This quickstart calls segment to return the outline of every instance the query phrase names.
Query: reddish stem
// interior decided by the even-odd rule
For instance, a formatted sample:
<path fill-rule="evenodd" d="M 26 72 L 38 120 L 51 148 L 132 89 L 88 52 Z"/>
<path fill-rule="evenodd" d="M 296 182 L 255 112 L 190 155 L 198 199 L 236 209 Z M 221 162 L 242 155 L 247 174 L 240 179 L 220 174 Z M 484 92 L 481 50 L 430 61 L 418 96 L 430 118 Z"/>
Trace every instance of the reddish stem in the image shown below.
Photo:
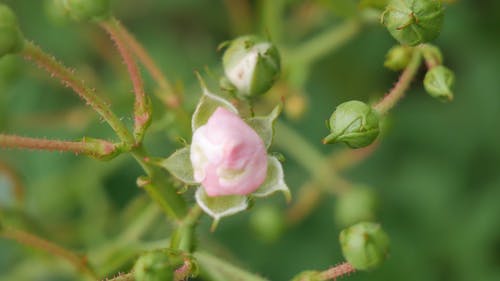
<path fill-rule="evenodd" d="M 111 20 L 101 22 L 100 25 L 110 36 L 122 58 L 126 66 L 132 83 L 135 96 L 134 110 L 135 120 L 135 129 L 136 135 L 139 133 L 144 131 L 144 127 L 149 123 L 151 117 L 149 108 L 148 107 L 147 98 L 144 89 L 143 81 L 138 67 L 127 45 L 120 28 L 120 23 L 114 18 L 109 19 Z M 139 137 L 143 137 L 141 133 Z"/>
<path fill-rule="evenodd" d="M 355 270 L 353 266 L 349 263 L 345 262 L 338 265 L 320 273 L 320 280 L 324 281 L 329 280 L 336 280 L 336 278 L 341 277 L 345 275 L 348 275 L 355 272 Z"/>
<path fill-rule="evenodd" d="M 13 135 L 0 134 L 0 147 L 5 148 L 30 149 L 53 151 L 61 151 L 72 152 L 76 154 L 84 154 L 96 157 L 103 157 L 112 154 L 116 148 L 112 143 L 102 140 L 98 140 L 94 139 L 90 142 L 83 141 L 77 142 L 32 138 Z"/>

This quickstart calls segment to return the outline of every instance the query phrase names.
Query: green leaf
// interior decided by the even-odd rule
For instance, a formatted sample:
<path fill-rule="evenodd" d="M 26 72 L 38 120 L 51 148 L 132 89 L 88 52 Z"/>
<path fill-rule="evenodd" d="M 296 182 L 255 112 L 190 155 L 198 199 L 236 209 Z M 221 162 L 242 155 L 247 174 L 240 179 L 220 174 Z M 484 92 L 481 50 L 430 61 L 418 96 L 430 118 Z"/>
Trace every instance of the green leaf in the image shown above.
<path fill-rule="evenodd" d="M 276 157 L 268 156 L 268 165 L 267 176 L 264 182 L 259 189 L 252 194 L 253 196 L 258 197 L 266 197 L 272 194 L 277 191 L 282 191 L 285 196 L 287 201 L 291 201 L 291 194 L 289 189 L 284 180 L 284 175 L 281 163 L 279 161 Z"/>
<path fill-rule="evenodd" d="M 211 197 L 206 194 L 204 188 L 200 186 L 197 190 L 195 196 L 197 202 L 202 209 L 215 220 L 212 229 L 214 229 L 218 222 L 222 217 L 229 216 L 245 210 L 248 208 L 248 198 L 245 196 L 236 195 Z"/>
<path fill-rule="evenodd" d="M 198 73 L 198 77 L 203 93 L 192 117 L 192 130 L 193 132 L 198 128 L 206 123 L 213 113 L 218 107 L 223 107 L 228 110 L 237 114 L 239 114 L 237 110 L 230 102 L 219 96 L 209 91 L 203 79 Z"/>
<path fill-rule="evenodd" d="M 250 118 L 246 120 L 247 124 L 254 129 L 257 133 L 263 140 L 267 149 L 271 145 L 274 135 L 274 123 L 277 118 L 281 112 L 282 108 L 281 104 L 274 108 L 272 112 L 267 116 L 259 116 Z"/>
<path fill-rule="evenodd" d="M 161 166 L 166 169 L 176 178 L 189 185 L 193 185 L 198 184 L 194 178 L 194 174 L 192 165 L 190 159 L 190 146 L 178 150 L 161 162 Z"/>

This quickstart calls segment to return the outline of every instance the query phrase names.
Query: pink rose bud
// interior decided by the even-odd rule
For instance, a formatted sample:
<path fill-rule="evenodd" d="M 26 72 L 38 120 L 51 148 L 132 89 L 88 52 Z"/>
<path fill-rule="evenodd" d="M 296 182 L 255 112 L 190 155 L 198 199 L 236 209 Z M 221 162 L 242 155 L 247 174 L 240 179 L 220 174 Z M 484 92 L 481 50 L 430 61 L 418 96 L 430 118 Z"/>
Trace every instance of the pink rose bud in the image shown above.
<path fill-rule="evenodd" d="M 193 166 L 195 180 L 201 183 L 208 196 L 243 195 L 249 194 L 257 190 L 264 181 L 267 174 L 267 154 L 263 141 L 255 131 L 236 114 L 219 106 L 205 124 L 194 131 L 190 152 L 190 159 Z"/>

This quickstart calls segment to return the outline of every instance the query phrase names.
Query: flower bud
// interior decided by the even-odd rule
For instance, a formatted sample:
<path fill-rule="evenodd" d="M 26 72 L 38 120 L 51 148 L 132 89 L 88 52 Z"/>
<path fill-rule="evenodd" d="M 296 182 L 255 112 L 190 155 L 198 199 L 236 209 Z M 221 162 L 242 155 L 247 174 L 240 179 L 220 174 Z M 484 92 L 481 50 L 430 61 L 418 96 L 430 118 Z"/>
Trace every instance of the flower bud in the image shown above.
<path fill-rule="evenodd" d="M 63 0 L 64 6 L 72 18 L 76 20 L 82 21 L 95 20 L 104 20 L 110 16 L 110 0 Z"/>
<path fill-rule="evenodd" d="M 430 69 L 426 74 L 424 80 L 424 86 L 427 92 L 433 97 L 438 99 L 442 101 L 449 101 L 453 100 L 453 94 L 451 90 L 454 83 L 454 73 L 450 70 L 442 65 L 438 65 Z"/>
<path fill-rule="evenodd" d="M 328 144 L 339 142 L 343 142 L 352 148 L 359 148 L 367 146 L 373 142 L 377 137 L 379 133 L 379 118 L 377 112 L 367 104 L 354 100 L 340 104 L 332 114 L 329 120 L 329 125 L 331 134 L 324 138 L 323 143 Z"/>
<path fill-rule="evenodd" d="M 283 232 L 285 227 L 285 223 L 282 215 L 279 210 L 275 207 L 271 205 L 266 205 L 264 206 L 258 207 L 253 210 L 250 219 L 250 223 L 253 229 L 256 233 L 260 239 L 261 239 L 265 242 L 273 242 L 277 240 Z"/>
<path fill-rule="evenodd" d="M 443 22 L 444 15 L 442 6 L 440 0 L 391 0 L 381 17 L 381 21 L 387 28 L 393 37 L 401 43 L 412 46 L 430 41 L 434 39 L 439 35 Z"/>
<path fill-rule="evenodd" d="M 349 226 L 362 221 L 369 221 L 374 219 L 377 205 L 377 201 L 376 194 L 373 189 L 363 186 L 355 186 L 339 196 L 335 206 L 335 217 L 338 224 L 342 226 Z"/>
<path fill-rule="evenodd" d="M 222 107 L 218 107 L 205 124 L 197 128 L 194 132 L 190 149 L 190 158 L 194 172 L 194 179 L 202 185 L 208 196 L 243 195 L 247 195 L 258 189 L 265 179 L 267 174 L 267 155 L 264 143 L 257 133 L 236 114 Z"/>
<path fill-rule="evenodd" d="M 9 7 L 3 4 L 0 4 L 0 58 L 7 54 L 16 53 L 22 50 L 24 43 L 24 38 L 19 28 L 16 16 Z"/>
<path fill-rule="evenodd" d="M 340 242 L 343 254 L 346 260 L 357 270 L 367 270 L 375 268 L 381 264 L 384 261 L 388 254 L 389 248 L 389 239 L 386 233 L 384 232 L 379 224 L 368 222 L 362 222 L 341 231 L 340 236 Z"/>
<path fill-rule="evenodd" d="M 389 50 L 386 56 L 386 59 L 384 63 L 384 66 L 394 71 L 398 71 L 403 69 L 407 66 L 411 59 L 413 51 L 413 48 L 412 48 L 408 46 L 400 45 L 396 45 Z"/>
<path fill-rule="evenodd" d="M 237 95 L 241 98 L 253 98 L 262 94 L 269 90 L 280 75 L 280 58 L 278 50 L 272 43 L 264 40 L 256 36 L 249 35 L 240 37 L 230 42 L 228 47 L 223 56 L 223 65 L 226 76 L 236 89 Z"/>
<path fill-rule="evenodd" d="M 134 277 L 136 281 L 169 281 L 174 280 L 174 271 L 178 266 L 182 265 L 183 261 L 180 255 L 173 254 L 166 251 L 160 250 L 156 250 L 158 251 L 149 252 L 139 257 L 134 266 L 133 271 Z"/>

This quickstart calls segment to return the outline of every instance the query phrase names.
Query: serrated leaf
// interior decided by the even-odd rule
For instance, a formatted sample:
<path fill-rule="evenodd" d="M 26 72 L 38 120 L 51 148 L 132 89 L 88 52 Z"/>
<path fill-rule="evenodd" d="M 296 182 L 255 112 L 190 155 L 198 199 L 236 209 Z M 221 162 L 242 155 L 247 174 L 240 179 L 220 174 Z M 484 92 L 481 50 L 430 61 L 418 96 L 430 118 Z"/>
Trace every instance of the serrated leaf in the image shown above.
<path fill-rule="evenodd" d="M 245 210 L 248 208 L 248 197 L 239 195 L 221 196 L 211 197 L 207 195 L 203 187 L 200 186 L 197 190 L 195 196 L 197 202 L 200 207 L 209 215 L 215 220 L 215 224 L 223 217 L 232 215 Z"/>
<path fill-rule="evenodd" d="M 246 120 L 248 125 L 253 128 L 262 139 L 267 149 L 271 145 L 274 135 L 274 123 L 277 118 L 281 112 L 281 105 L 277 105 L 273 110 L 268 116 L 259 116 L 250 118 Z"/>
<path fill-rule="evenodd" d="M 194 174 L 193 169 L 190 158 L 190 146 L 178 150 L 161 162 L 161 166 L 168 170 L 173 176 L 185 183 L 189 185 L 193 185 L 198 184 L 194 178 Z"/>
<path fill-rule="evenodd" d="M 218 107 L 223 107 L 228 110 L 237 114 L 239 114 L 237 110 L 230 102 L 219 96 L 210 92 L 202 78 L 198 74 L 198 77 L 203 93 L 192 117 L 192 130 L 193 132 L 198 128 L 206 123 L 213 113 Z"/>
<path fill-rule="evenodd" d="M 281 164 L 277 158 L 272 156 L 268 156 L 268 165 L 267 176 L 264 182 L 259 189 L 252 194 L 253 196 L 258 197 L 266 197 L 272 194 L 277 191 L 282 191 L 285 196 L 287 201 L 290 201 L 291 197 L 291 193 L 290 193 L 289 189 L 284 180 L 284 176 L 283 169 Z"/>

